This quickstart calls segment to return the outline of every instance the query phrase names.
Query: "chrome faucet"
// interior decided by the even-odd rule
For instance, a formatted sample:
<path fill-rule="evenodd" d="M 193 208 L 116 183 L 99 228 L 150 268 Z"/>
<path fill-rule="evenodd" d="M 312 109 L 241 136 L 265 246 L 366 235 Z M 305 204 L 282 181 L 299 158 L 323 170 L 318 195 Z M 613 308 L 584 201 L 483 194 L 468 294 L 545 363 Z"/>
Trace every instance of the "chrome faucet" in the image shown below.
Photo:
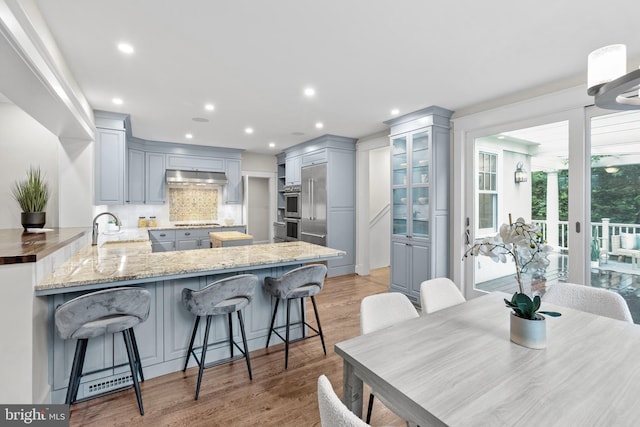
<path fill-rule="evenodd" d="M 110 212 L 103 212 L 97 215 L 96 215 L 93 221 L 92 244 L 93 246 L 97 245 L 97 243 L 99 232 L 99 226 L 97 220 L 100 216 L 104 215 L 108 215 L 112 216 L 115 220 L 116 226 L 121 226 L 121 222 L 117 215 L 114 214 Z"/>

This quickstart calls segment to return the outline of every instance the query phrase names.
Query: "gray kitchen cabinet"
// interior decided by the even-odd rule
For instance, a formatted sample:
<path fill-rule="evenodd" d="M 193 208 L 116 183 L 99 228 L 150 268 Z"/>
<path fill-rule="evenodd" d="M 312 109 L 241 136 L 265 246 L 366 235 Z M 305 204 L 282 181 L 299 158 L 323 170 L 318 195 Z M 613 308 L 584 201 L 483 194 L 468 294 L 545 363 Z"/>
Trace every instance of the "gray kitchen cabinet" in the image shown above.
<path fill-rule="evenodd" d="M 144 152 L 140 150 L 130 148 L 128 151 L 128 197 L 126 201 L 127 204 L 161 204 L 165 203 L 165 153 Z"/>
<path fill-rule="evenodd" d="M 209 232 L 215 229 L 210 229 L 196 228 L 192 229 L 184 229 L 176 230 L 176 244 L 175 246 L 176 250 L 188 250 L 209 248 Z"/>
<path fill-rule="evenodd" d="M 166 169 L 185 170 L 198 170 L 202 171 L 225 172 L 225 163 L 224 159 L 220 158 L 186 155 L 169 154 L 167 157 L 167 162 Z"/>
<path fill-rule="evenodd" d="M 124 129 L 121 130 L 96 127 L 95 154 L 95 205 L 115 205 L 124 204 L 125 155 L 126 157 L 125 137 L 125 133 Z"/>
<path fill-rule="evenodd" d="M 144 204 L 164 204 L 166 199 L 165 180 L 165 153 L 145 152 L 145 199 Z"/>
<path fill-rule="evenodd" d="M 327 156 L 327 149 L 321 149 L 302 155 L 301 162 L 301 167 L 303 167 L 317 164 L 326 163 L 328 159 Z"/>
<path fill-rule="evenodd" d="M 143 204 L 145 200 L 145 154 L 143 151 L 132 149 L 128 150 L 128 160 L 127 164 L 128 170 L 127 184 L 128 192 L 127 199 L 124 201 L 128 204 Z"/>
<path fill-rule="evenodd" d="M 391 128 L 391 280 L 390 290 L 403 292 L 416 303 L 419 299 L 419 286 L 422 281 L 437 277 L 447 277 L 449 273 L 449 186 L 450 130 L 449 119 L 454 112 L 434 106 L 387 121 Z"/>
<path fill-rule="evenodd" d="M 391 243 L 392 247 L 391 254 L 391 265 L 395 267 L 391 271 L 391 290 L 403 293 L 409 297 L 413 302 L 419 302 L 420 284 L 424 281 L 426 277 L 430 277 L 430 267 L 429 263 L 425 261 L 429 258 L 429 245 L 425 242 L 417 242 L 406 239 L 405 241 L 394 239 Z"/>
<path fill-rule="evenodd" d="M 162 252 L 171 251 L 175 250 L 176 234 L 175 230 L 149 230 L 149 237 L 152 244 L 152 252 Z"/>
<path fill-rule="evenodd" d="M 329 277 L 355 273 L 355 139 L 332 135 L 324 135 L 284 150 L 284 157 L 278 157 L 278 177 L 284 176 L 283 184 L 279 181 L 279 188 L 292 184 L 302 184 L 302 219 L 301 224 L 302 240 L 325 245 L 329 247 L 345 251 L 345 257 L 328 262 L 328 273 Z M 324 178 L 320 181 L 307 175 L 303 183 L 303 170 L 309 172 L 312 167 L 319 168 L 319 165 L 326 165 L 326 174 L 322 174 Z M 322 201 L 305 195 L 310 195 L 310 188 L 324 180 L 327 186 L 320 191 L 314 191 L 314 195 L 326 194 L 326 200 Z M 279 192 L 278 219 L 282 220 L 284 213 L 284 200 Z M 318 213 L 318 209 L 326 215 L 313 215 L 309 210 Z"/>
<path fill-rule="evenodd" d="M 226 198 L 225 202 L 228 204 L 242 204 L 242 182 L 241 161 L 233 159 L 225 159 L 226 170 L 226 174 L 228 181 L 226 188 Z"/>
<path fill-rule="evenodd" d="M 160 252 L 178 250 L 184 250 L 203 249 L 210 248 L 210 242 L 209 233 L 223 231 L 237 231 L 242 233 L 246 233 L 246 226 L 242 225 L 223 227 L 194 228 L 164 229 L 149 230 L 149 235 L 152 245 L 152 252 Z"/>
<path fill-rule="evenodd" d="M 300 184 L 301 182 L 301 166 L 302 156 L 297 155 L 295 156 L 287 156 L 285 163 L 285 181 L 287 185 Z"/>

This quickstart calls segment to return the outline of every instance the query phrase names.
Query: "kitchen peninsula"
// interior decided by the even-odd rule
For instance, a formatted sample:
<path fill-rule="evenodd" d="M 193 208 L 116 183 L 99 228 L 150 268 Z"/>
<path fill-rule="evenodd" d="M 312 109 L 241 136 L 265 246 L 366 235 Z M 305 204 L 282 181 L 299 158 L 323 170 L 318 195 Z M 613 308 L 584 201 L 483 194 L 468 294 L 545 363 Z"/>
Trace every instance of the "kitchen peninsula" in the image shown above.
<path fill-rule="evenodd" d="M 258 275 L 261 283 L 265 276 L 278 276 L 293 268 L 312 262 L 326 261 L 344 256 L 342 251 L 302 242 L 293 242 L 152 253 L 150 240 L 110 241 L 97 246 L 85 246 L 35 287 L 36 296 L 48 299 L 49 313 L 48 332 L 50 337 L 49 358 L 52 403 L 61 403 L 64 399 L 75 343 L 58 339 L 52 319 L 56 306 L 87 291 L 125 285 L 143 286 L 152 293 L 151 313 L 148 320 L 135 328 L 146 379 L 181 370 L 193 325 L 193 316 L 182 306 L 181 295 L 183 288 L 199 289 L 216 280 L 235 274 L 249 273 Z M 273 301 L 259 286 L 252 302 L 244 311 L 249 350 L 265 347 Z M 90 339 L 84 371 L 92 371 L 126 362 L 126 353 L 120 335 Z M 126 385 L 130 378 L 127 366 L 84 377 L 77 398 L 87 397 Z M 212 343 L 227 336 L 226 318 L 214 318 Z M 227 357 L 228 345 L 220 345 L 209 350 L 206 357 L 210 360 Z M 292 311 L 293 319 L 300 320 L 300 308 Z M 277 322 L 285 323 L 281 315 Z"/>

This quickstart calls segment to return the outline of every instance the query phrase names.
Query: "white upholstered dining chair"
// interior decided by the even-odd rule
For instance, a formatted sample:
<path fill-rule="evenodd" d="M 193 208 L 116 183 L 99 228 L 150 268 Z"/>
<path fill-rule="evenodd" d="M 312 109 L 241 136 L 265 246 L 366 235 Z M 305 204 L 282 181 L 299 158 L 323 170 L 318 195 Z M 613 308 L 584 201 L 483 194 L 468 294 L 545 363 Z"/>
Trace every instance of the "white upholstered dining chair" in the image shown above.
<path fill-rule="evenodd" d="M 368 425 L 360 419 L 344 405 L 335 393 L 329 380 L 325 375 L 321 375 L 318 379 L 317 387 L 318 395 L 318 402 L 321 424 L 322 427 L 367 427 Z"/>
<path fill-rule="evenodd" d="M 371 295 L 364 298 L 361 303 L 360 316 L 360 326 L 362 335 L 386 328 L 401 322 L 419 317 L 418 312 L 409 299 L 403 294 L 395 292 L 391 292 L 381 294 Z M 370 423 L 371 414 L 374 400 L 375 390 L 370 393 L 366 418 L 366 422 Z M 384 399 L 381 399 L 383 403 L 393 411 L 397 413 Z"/>
<path fill-rule="evenodd" d="M 456 305 L 466 302 L 464 297 L 454 282 L 447 278 L 442 277 L 428 280 L 422 282 L 420 288 L 420 295 L 421 309 L 424 314 L 428 314 Z"/>
<path fill-rule="evenodd" d="M 542 299 L 543 302 L 559 305 L 590 313 L 628 322 L 633 324 L 633 319 L 627 304 L 622 296 L 612 291 L 606 289 L 570 283 L 556 283 L 548 287 Z"/>

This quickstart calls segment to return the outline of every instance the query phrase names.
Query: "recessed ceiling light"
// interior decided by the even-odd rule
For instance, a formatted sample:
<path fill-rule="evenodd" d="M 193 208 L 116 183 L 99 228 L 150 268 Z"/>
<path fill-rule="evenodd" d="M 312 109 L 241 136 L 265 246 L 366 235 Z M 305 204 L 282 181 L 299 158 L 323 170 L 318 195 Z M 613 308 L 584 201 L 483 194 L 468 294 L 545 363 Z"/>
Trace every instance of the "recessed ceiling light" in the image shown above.
<path fill-rule="evenodd" d="M 112 102 L 117 105 L 121 105 L 123 104 L 123 100 L 120 98 L 114 98 L 113 97 Z"/>
<path fill-rule="evenodd" d="M 186 133 L 185 136 L 185 138 L 190 139 L 194 138 L 193 137 L 193 134 L 189 133 Z"/>
<path fill-rule="evenodd" d="M 215 108 L 213 104 L 206 104 L 204 108 L 205 108 L 205 110 L 209 111 L 213 111 Z"/>
<path fill-rule="evenodd" d="M 277 145 L 273 142 L 271 142 L 267 145 L 271 148 L 273 148 Z"/>
<path fill-rule="evenodd" d="M 311 97 L 315 95 L 315 89 L 311 87 L 308 87 L 304 89 L 304 95 L 308 97 Z"/>
<path fill-rule="evenodd" d="M 118 46 L 117 46 L 120 51 L 127 54 L 131 54 L 134 53 L 134 48 L 130 45 L 126 43 L 119 43 Z"/>
<path fill-rule="evenodd" d="M 248 128 L 245 128 L 245 133 L 250 134 L 251 134 L 255 131 L 250 127 L 246 127 Z"/>
<path fill-rule="evenodd" d="M 316 128 L 318 129 L 322 129 L 324 126 L 322 122 L 317 122 L 315 125 Z"/>
<path fill-rule="evenodd" d="M 399 114 L 399 109 L 392 109 L 391 111 L 391 115 L 395 115 Z"/>
<path fill-rule="evenodd" d="M 505 139 L 505 136 L 501 135 L 496 138 L 503 140 L 501 139 Z"/>

